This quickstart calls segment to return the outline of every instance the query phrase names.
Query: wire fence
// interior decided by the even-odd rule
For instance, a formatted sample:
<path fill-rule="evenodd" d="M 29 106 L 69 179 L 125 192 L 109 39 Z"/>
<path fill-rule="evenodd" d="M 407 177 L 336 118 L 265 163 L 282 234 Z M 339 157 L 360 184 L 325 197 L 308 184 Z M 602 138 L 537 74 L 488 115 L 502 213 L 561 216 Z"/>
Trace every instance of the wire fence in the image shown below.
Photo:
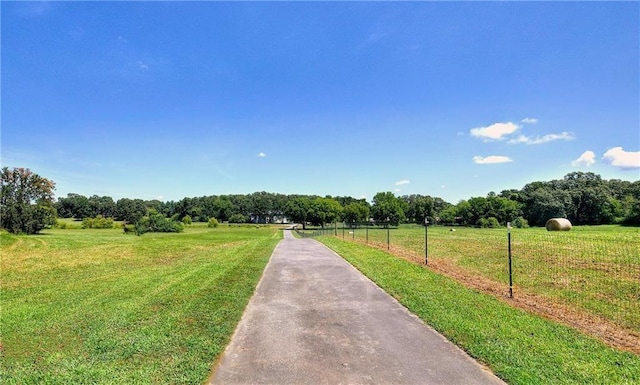
<path fill-rule="evenodd" d="M 512 229 L 510 237 L 506 228 L 492 229 L 410 225 L 391 228 L 358 224 L 333 224 L 324 228 L 303 231 L 302 236 L 328 235 L 367 244 L 408 257 L 417 263 L 424 263 L 428 260 L 428 264 L 463 280 L 471 280 L 495 293 L 508 295 L 510 286 L 509 265 L 509 237 L 512 244 L 513 296 L 539 302 L 540 306 L 555 307 L 557 312 L 574 311 L 587 320 L 603 319 L 640 337 L 640 228 L 609 226 L 574 227 L 571 231 L 549 232 L 542 228 Z"/>

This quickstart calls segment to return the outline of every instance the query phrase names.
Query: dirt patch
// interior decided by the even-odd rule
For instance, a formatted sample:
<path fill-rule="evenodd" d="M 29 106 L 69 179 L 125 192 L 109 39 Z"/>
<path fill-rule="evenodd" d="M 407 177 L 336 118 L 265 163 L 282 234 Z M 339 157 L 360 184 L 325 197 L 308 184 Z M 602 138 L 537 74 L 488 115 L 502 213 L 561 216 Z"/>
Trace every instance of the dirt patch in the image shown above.
<path fill-rule="evenodd" d="M 640 334 L 636 331 L 619 326 L 608 320 L 562 304 L 557 303 L 543 297 L 522 291 L 514 285 L 514 298 L 509 298 L 509 288 L 502 284 L 483 277 L 471 274 L 450 261 L 430 257 L 428 268 L 441 274 L 456 280 L 466 286 L 491 295 L 509 305 L 569 326 L 598 339 L 609 346 L 640 355 Z M 391 246 L 389 252 L 394 255 L 416 264 L 424 266 L 424 256 L 419 256 L 403 249 Z M 387 244 L 378 243 L 369 241 L 366 245 L 387 251 Z M 355 242 L 364 244 L 366 243 L 357 239 Z"/>

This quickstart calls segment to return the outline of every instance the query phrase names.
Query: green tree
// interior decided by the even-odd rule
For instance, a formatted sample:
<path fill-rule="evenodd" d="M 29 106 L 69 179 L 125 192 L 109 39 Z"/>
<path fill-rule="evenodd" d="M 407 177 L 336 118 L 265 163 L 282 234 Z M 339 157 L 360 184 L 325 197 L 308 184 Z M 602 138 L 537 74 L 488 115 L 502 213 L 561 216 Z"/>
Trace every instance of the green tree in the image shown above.
<path fill-rule="evenodd" d="M 285 208 L 285 214 L 291 222 L 298 223 L 302 223 L 304 230 L 306 227 L 306 223 L 311 217 L 313 213 L 311 198 L 308 196 L 291 196 Z"/>
<path fill-rule="evenodd" d="M 342 211 L 342 207 L 339 202 L 334 199 L 326 197 L 322 198 L 318 197 L 311 201 L 310 210 L 308 214 L 307 221 L 311 222 L 316 225 L 321 225 L 323 228 L 326 223 L 330 223 L 336 220 L 340 215 Z"/>
<path fill-rule="evenodd" d="M 358 223 L 364 222 L 369 220 L 369 216 L 370 210 L 368 205 L 359 201 L 354 201 L 347 204 L 343 207 L 342 218 L 346 223 Z"/>
<path fill-rule="evenodd" d="M 379 192 L 374 196 L 371 210 L 374 220 L 379 223 L 390 224 L 396 226 L 406 219 L 405 210 L 406 203 L 399 199 L 391 192 Z"/>
<path fill-rule="evenodd" d="M 569 197 L 561 191 L 557 191 L 549 188 L 539 188 L 528 195 L 526 218 L 529 224 L 536 226 L 544 226 L 547 220 L 551 218 L 566 218 L 566 207 Z"/>
<path fill-rule="evenodd" d="M 93 217 L 96 215 L 92 209 L 89 199 L 81 194 L 69 193 L 66 198 L 59 198 L 56 206 L 59 216 L 65 218 L 73 218 L 80 219 Z"/>
<path fill-rule="evenodd" d="M 93 195 L 87 199 L 91 212 L 91 216 L 96 216 L 100 215 L 106 218 L 114 218 L 116 211 L 116 205 L 114 201 L 111 197 L 107 196 L 101 196 Z"/>
<path fill-rule="evenodd" d="M 0 226 L 10 232 L 32 234 L 37 233 L 45 227 L 55 224 L 56 212 L 53 202 L 55 183 L 24 168 L 15 168 L 11 170 L 7 167 L 3 167 L 1 175 L 0 200 Z"/>
<path fill-rule="evenodd" d="M 147 208 L 143 200 L 137 199 L 121 198 L 116 203 L 116 219 L 130 223 L 135 223 L 139 221 L 147 212 Z"/>
<path fill-rule="evenodd" d="M 416 195 L 403 196 L 401 199 L 407 203 L 406 218 L 407 216 L 408 221 L 416 223 L 423 223 L 426 216 L 433 223 L 433 218 L 435 215 L 434 206 L 435 202 L 433 198 L 429 196 Z"/>

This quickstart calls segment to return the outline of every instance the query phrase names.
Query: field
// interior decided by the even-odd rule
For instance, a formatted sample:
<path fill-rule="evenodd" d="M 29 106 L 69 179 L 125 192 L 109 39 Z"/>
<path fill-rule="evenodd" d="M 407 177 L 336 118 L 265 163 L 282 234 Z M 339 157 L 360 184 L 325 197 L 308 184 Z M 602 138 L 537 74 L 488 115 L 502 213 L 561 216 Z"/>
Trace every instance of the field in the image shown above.
<path fill-rule="evenodd" d="M 510 300 L 513 304 L 562 321 L 597 336 L 614 345 L 640 352 L 640 312 L 637 307 L 640 300 L 640 229 L 636 227 L 604 226 L 575 227 L 569 232 L 547 232 L 544 228 L 515 229 L 511 231 L 514 298 Z M 432 226 L 427 230 L 429 266 L 470 286 L 503 298 L 509 295 L 508 238 L 506 229 L 453 228 Z M 391 252 L 419 264 L 425 264 L 425 229 L 421 226 L 402 226 L 389 231 L 389 243 Z M 387 249 L 387 231 L 383 229 L 360 229 L 346 230 L 344 238 Z M 338 237 L 343 238 L 342 230 L 337 229 Z"/>
<path fill-rule="evenodd" d="M 228 342 L 275 246 L 282 236 L 276 227 L 220 227 L 213 229 L 194 224 L 180 234 L 123 235 L 122 230 L 47 230 L 37 236 L 16 236 L 1 232 L 2 307 L 1 311 L 0 384 L 73 383 L 200 383 L 206 379 L 214 362 Z"/>
<path fill-rule="evenodd" d="M 0 384 L 68 383 L 200 383 L 208 377 L 213 364 L 226 346 L 272 252 L 281 237 L 278 227 L 223 226 L 213 229 L 197 223 L 179 234 L 124 235 L 121 230 L 51 229 L 38 236 L 16 236 L 0 232 L 2 303 L 0 318 Z M 506 230 L 429 227 L 429 269 L 424 268 L 424 227 L 405 226 L 389 230 L 391 254 L 387 253 L 387 230 L 345 230 L 345 242 L 340 228 L 336 236 L 320 238 L 424 320 L 511 383 L 640 383 L 640 355 L 610 348 L 572 328 L 533 315 L 549 307 L 597 327 L 605 325 L 604 334 L 613 335 L 621 331 L 632 337 L 638 329 L 638 229 L 611 226 L 576 228 L 568 233 L 549 233 L 540 229 L 513 229 L 514 299 L 508 298 Z M 622 349 L 633 351 L 633 339 L 622 339 Z M 616 347 L 599 334 L 590 333 Z"/>

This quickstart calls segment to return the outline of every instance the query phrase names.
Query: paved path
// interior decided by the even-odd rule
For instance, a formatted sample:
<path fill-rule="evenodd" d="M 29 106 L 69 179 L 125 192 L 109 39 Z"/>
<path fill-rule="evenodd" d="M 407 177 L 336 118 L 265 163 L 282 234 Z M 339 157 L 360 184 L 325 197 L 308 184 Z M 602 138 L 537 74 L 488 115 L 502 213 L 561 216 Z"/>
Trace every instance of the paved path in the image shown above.
<path fill-rule="evenodd" d="M 285 230 L 285 239 L 278 244 L 232 340 L 210 380 L 212 384 L 491 384 L 502 384 L 498 378 L 483 368 L 462 351 L 426 325 L 335 253 L 313 239 L 297 239 Z"/>

